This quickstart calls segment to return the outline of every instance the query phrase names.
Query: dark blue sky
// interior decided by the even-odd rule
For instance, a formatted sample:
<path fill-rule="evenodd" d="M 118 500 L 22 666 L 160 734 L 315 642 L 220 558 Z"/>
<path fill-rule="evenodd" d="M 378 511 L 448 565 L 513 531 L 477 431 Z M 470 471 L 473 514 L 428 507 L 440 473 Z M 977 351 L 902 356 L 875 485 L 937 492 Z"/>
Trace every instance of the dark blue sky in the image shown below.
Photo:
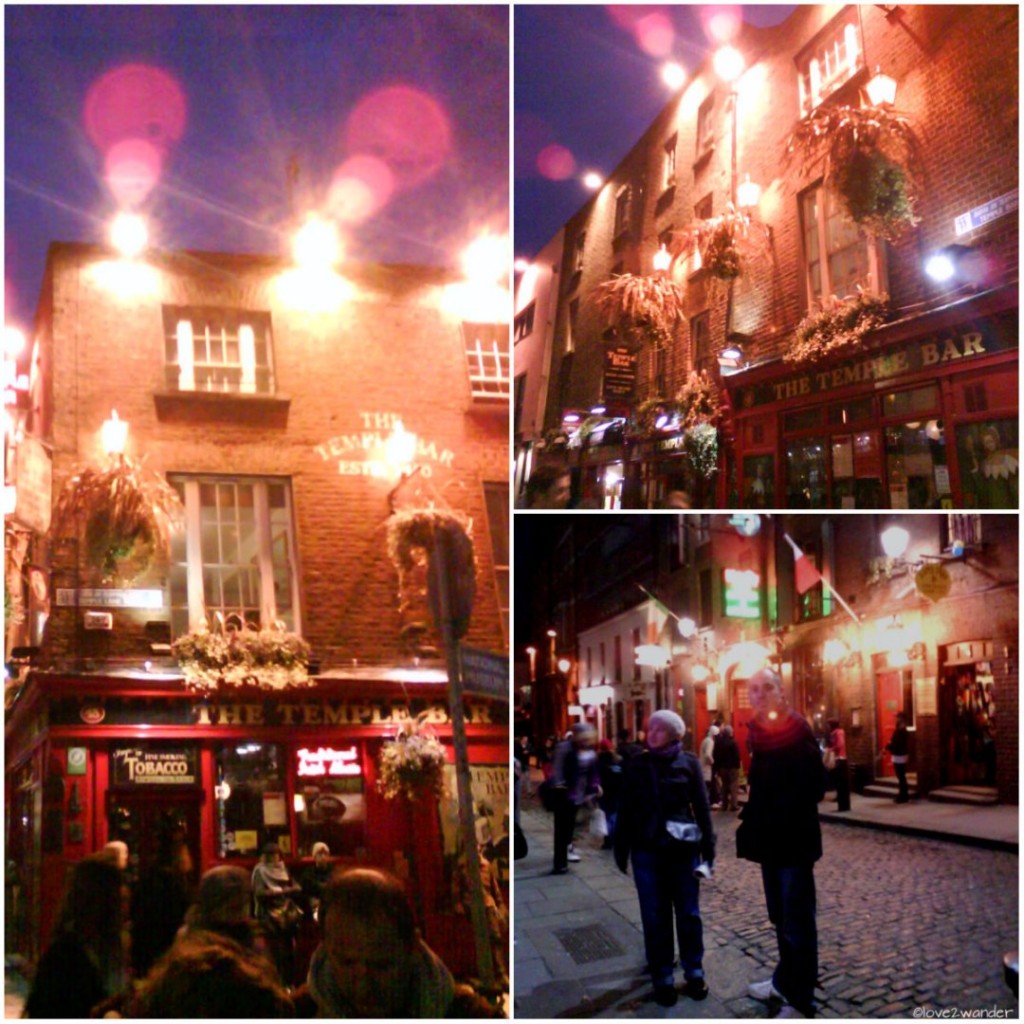
<path fill-rule="evenodd" d="M 95 6 L 5 6 L 5 320 L 28 329 L 35 307 L 50 241 L 103 241 L 115 203 L 104 177 L 103 158 L 85 128 L 84 105 L 91 85 L 118 65 L 139 64 L 161 69 L 178 82 L 188 110 L 184 133 L 166 152 L 159 182 L 141 207 L 155 222 L 155 242 L 159 247 L 286 253 L 284 228 L 289 212 L 286 169 L 293 154 L 299 165 L 296 195 L 322 203 L 337 167 L 359 147 L 345 134 L 349 115 L 373 91 L 399 86 L 429 97 L 448 119 L 449 143 L 442 159 L 425 180 L 402 182 L 382 209 L 352 228 L 346 254 L 356 260 L 457 265 L 459 251 L 481 228 L 508 231 L 509 15 L 508 6 Z M 414 147 L 437 144 L 438 132 L 426 133 L 410 149 L 408 123 L 379 141 L 391 151 L 399 176 L 424 155 Z M 360 145 L 374 147 L 363 131 Z"/>
<path fill-rule="evenodd" d="M 794 9 L 793 5 L 747 5 L 723 8 L 712 5 L 655 5 L 639 7 L 516 5 L 515 14 L 514 146 L 515 150 L 514 207 L 514 242 L 516 256 L 533 256 L 588 199 L 590 194 L 579 181 L 581 172 L 591 169 L 607 175 L 614 169 L 673 94 L 659 75 L 665 60 L 675 60 L 692 73 L 709 50 L 708 37 L 701 24 L 717 11 L 733 11 L 747 22 L 762 27 L 781 23 Z M 551 143 L 566 147 L 575 159 L 577 171 L 563 181 L 545 179 L 535 167 L 537 152 Z M 671 50 L 666 56 L 653 56 L 640 47 L 636 19 L 651 15 L 663 25 L 671 26 Z M 656 30 L 648 39 L 657 51 L 659 38 Z"/>

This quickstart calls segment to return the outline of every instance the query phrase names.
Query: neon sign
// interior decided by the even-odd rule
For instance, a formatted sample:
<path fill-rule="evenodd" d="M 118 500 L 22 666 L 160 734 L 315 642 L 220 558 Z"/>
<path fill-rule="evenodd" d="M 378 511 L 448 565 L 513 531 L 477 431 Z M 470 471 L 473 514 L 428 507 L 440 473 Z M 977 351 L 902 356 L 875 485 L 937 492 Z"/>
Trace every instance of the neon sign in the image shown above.
<path fill-rule="evenodd" d="M 725 615 L 730 617 L 749 618 L 760 618 L 760 595 L 759 591 L 760 577 L 757 572 L 749 570 L 724 569 L 725 587 Z"/>
<path fill-rule="evenodd" d="M 356 746 L 343 750 L 320 747 L 315 750 L 300 748 L 298 752 L 298 777 L 349 776 L 358 776 L 362 774 Z"/>

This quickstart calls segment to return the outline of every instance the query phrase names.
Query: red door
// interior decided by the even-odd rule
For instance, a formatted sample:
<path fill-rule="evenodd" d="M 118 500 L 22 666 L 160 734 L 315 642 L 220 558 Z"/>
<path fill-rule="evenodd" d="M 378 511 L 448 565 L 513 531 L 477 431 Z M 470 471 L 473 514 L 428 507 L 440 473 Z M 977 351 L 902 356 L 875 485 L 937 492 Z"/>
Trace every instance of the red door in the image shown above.
<path fill-rule="evenodd" d="M 877 673 L 877 697 L 879 745 L 881 749 L 881 765 L 879 774 L 883 777 L 894 777 L 895 773 L 890 753 L 884 749 L 891 739 L 896 723 L 896 715 L 903 710 L 902 671 L 887 671 Z"/>
<path fill-rule="evenodd" d="M 749 774 L 750 756 L 748 738 L 748 724 L 753 716 L 753 711 L 750 705 L 746 680 L 734 680 L 732 684 L 733 689 L 732 698 L 732 723 L 734 731 L 734 737 L 739 747 L 744 774 Z"/>

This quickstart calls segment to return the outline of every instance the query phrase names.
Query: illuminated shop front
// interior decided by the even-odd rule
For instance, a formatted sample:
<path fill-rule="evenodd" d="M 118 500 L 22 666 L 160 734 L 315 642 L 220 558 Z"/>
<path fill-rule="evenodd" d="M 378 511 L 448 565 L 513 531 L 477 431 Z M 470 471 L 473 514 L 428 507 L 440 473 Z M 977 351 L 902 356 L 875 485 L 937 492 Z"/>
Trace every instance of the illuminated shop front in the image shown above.
<path fill-rule="evenodd" d="M 805 368 L 776 363 L 728 375 L 723 382 L 735 414 L 735 451 L 729 484 L 740 506 L 750 508 L 891 508 L 896 509 L 1017 508 L 1019 499 L 1018 440 L 1018 322 L 1015 287 L 953 304 L 926 316 L 893 323 L 876 332 L 875 340 L 859 351 Z"/>
<path fill-rule="evenodd" d="M 455 910 L 464 887 L 457 864 L 460 848 L 452 734 L 444 672 L 433 668 L 407 671 L 356 669 L 345 677 L 319 678 L 312 687 L 274 692 L 248 689 L 212 697 L 189 692 L 171 672 L 123 677 L 42 673 L 9 717 L 7 793 L 9 848 L 20 865 L 17 880 L 8 879 L 8 947 L 32 958 L 49 935 L 68 867 L 115 838 L 128 843 L 133 872 L 143 871 L 155 860 L 160 839 L 169 829 L 186 837 L 196 876 L 221 863 L 252 869 L 265 842 L 276 841 L 295 877 L 311 862 L 314 843 L 326 842 L 336 864 L 373 864 L 410 880 L 427 939 L 456 971 L 472 970 L 473 943 L 469 918 Z M 474 698 L 464 704 L 477 839 L 498 852 L 508 831 L 507 704 Z M 386 800 L 377 790 L 377 761 L 383 743 L 417 718 L 443 742 L 447 759 L 445 796 L 439 801 Z"/>

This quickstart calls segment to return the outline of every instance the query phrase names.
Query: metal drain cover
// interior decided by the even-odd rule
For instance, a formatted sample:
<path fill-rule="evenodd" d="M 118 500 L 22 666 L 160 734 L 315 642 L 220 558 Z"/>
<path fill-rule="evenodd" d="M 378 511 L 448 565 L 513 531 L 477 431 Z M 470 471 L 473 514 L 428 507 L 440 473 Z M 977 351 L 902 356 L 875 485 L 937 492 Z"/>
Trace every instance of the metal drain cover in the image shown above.
<path fill-rule="evenodd" d="M 594 924 L 579 928 L 558 930 L 554 933 L 576 964 L 584 964 L 625 955 L 626 950 L 599 924 Z"/>

